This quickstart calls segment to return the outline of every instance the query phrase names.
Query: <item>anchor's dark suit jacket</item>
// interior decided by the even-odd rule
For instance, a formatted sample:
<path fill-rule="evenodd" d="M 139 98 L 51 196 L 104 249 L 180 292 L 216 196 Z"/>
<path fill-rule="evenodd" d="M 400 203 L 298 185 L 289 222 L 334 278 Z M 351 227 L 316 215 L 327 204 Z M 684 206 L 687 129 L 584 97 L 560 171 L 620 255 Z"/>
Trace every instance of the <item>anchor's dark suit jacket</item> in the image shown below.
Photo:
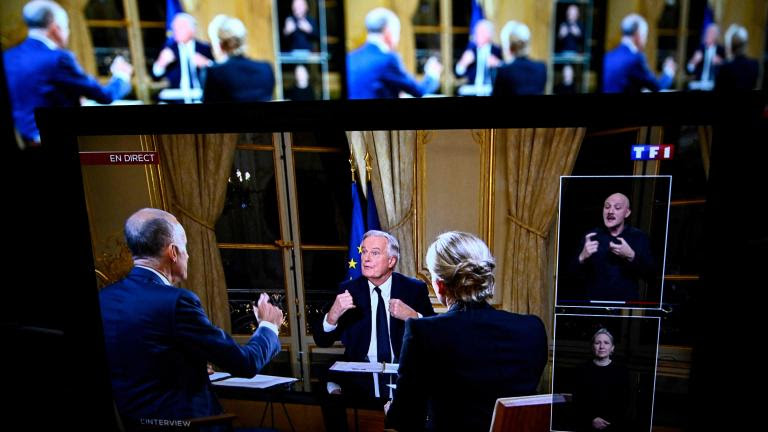
<path fill-rule="evenodd" d="M 280 351 L 279 339 L 273 331 L 260 326 L 248 342 L 241 346 L 224 331 L 212 325 L 202 308 L 198 297 L 189 290 L 167 285 L 154 273 L 144 268 L 134 267 L 127 277 L 101 290 L 100 300 L 106 351 L 116 407 L 129 429 L 149 420 L 182 420 L 221 414 L 221 408 L 212 390 L 207 371 L 207 361 L 214 364 L 235 376 L 252 378 Z"/>
<path fill-rule="evenodd" d="M 348 289 L 356 307 L 345 312 L 338 321 L 338 326 L 334 331 L 326 333 L 323 329 L 322 323 L 324 316 L 315 324 L 314 333 L 314 340 L 319 347 L 326 347 L 332 345 L 336 340 L 341 340 L 345 348 L 345 360 L 361 362 L 368 361 L 367 355 L 371 337 L 372 321 L 370 303 L 370 291 L 367 278 L 361 277 L 343 283 L 339 286 L 338 295 Z M 393 272 L 390 299 L 399 299 L 425 317 L 435 315 L 429 296 L 426 283 L 409 277 Z M 389 334 L 394 354 L 394 362 L 398 361 L 402 345 L 405 322 L 390 316 Z M 364 383 L 370 382 L 370 389 L 372 393 L 373 383 L 368 374 Z M 326 307 L 325 312 L 329 311 L 332 303 Z"/>

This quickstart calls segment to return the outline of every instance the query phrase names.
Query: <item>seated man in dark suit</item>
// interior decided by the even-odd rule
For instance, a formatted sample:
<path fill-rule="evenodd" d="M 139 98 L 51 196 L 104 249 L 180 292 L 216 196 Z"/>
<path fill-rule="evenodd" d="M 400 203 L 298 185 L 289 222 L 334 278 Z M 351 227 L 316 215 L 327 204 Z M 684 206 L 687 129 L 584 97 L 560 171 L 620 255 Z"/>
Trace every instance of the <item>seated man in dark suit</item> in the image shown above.
<path fill-rule="evenodd" d="M 220 414 L 222 410 L 212 390 L 206 363 L 211 362 L 235 376 L 253 377 L 281 350 L 277 331 L 283 320 L 282 310 L 269 304 L 267 294 L 262 294 L 255 312 L 260 325 L 247 343 L 241 346 L 222 330 L 212 325 L 201 305 L 199 299 L 193 292 L 173 285 L 186 279 L 188 256 L 186 232 L 173 215 L 158 209 L 141 209 L 126 220 L 125 231 L 126 240 L 134 260 L 134 267 L 124 279 L 101 290 L 99 294 L 106 350 L 116 408 L 129 430 L 162 421 L 181 421 Z"/>
<path fill-rule="evenodd" d="M 715 90 L 720 91 L 745 91 L 754 89 L 756 87 L 759 70 L 759 66 L 756 60 L 748 58 L 745 53 L 748 40 L 748 31 L 742 26 L 733 23 L 728 29 L 725 36 L 728 61 L 720 67 L 716 77 L 715 86 Z"/>
<path fill-rule="evenodd" d="M 428 249 L 426 259 L 434 289 L 441 303 L 449 307 L 448 312 L 435 316 L 406 322 L 395 396 L 387 413 L 387 425 L 401 432 L 429 430 L 440 431 L 489 431 L 496 398 L 534 395 L 548 358 L 548 342 L 545 328 L 539 317 L 497 310 L 488 303 L 494 292 L 494 259 L 484 242 L 471 234 L 453 231 L 441 234 Z"/>
<path fill-rule="evenodd" d="M 203 98 L 204 103 L 215 102 L 248 102 L 267 101 L 271 100 L 275 84 L 274 74 L 271 65 L 266 62 L 252 60 L 245 57 L 244 53 L 245 47 L 246 29 L 243 23 L 238 18 L 227 17 L 221 21 L 218 32 L 218 38 L 221 51 L 226 57 L 225 61 L 208 69 Z"/>
<path fill-rule="evenodd" d="M 672 87 L 676 66 L 674 60 L 668 57 L 664 63 L 662 76 L 657 79 L 650 70 L 643 52 L 648 37 L 648 25 L 644 18 L 636 14 L 629 14 L 621 22 L 622 37 L 621 44 L 606 54 L 604 59 L 603 80 L 603 93 L 638 93 L 644 90 L 656 91 Z"/>
<path fill-rule="evenodd" d="M 525 24 L 510 20 L 502 29 L 501 38 L 505 53 L 505 59 L 508 63 L 498 69 L 494 85 L 492 96 L 497 97 L 506 97 L 518 95 L 527 95 L 544 94 L 547 78 L 547 69 L 545 63 L 529 59 L 527 55 L 530 41 L 530 30 Z"/>
<path fill-rule="evenodd" d="M 336 340 L 341 340 L 345 349 L 344 357 L 346 361 L 397 363 L 400 357 L 404 327 L 407 319 L 435 315 L 425 283 L 394 272 L 399 256 L 399 242 L 388 233 L 373 230 L 366 232 L 361 245 L 362 277 L 342 283 L 338 289 L 338 294 L 322 320 L 314 325 L 314 339 L 319 347 L 330 347 Z M 390 390 L 378 374 L 340 373 L 332 377 L 327 389 L 331 393 L 343 393 L 347 399 L 389 398 Z"/>
<path fill-rule="evenodd" d="M 425 77 L 421 82 L 415 80 L 404 68 L 401 59 L 396 51 L 400 36 L 400 22 L 397 16 L 390 10 L 383 8 L 377 8 L 370 11 L 366 16 L 365 23 L 368 35 L 366 41 L 362 46 L 348 54 L 347 61 L 348 93 L 349 99 L 396 98 L 403 92 L 418 97 L 435 92 L 439 86 L 439 78 L 443 66 L 433 57 L 428 60 L 424 67 Z"/>
<path fill-rule="evenodd" d="M 686 66 L 687 72 L 694 75 L 694 80 L 689 85 L 691 89 L 703 90 L 705 91 L 712 90 L 714 83 L 717 67 L 724 61 L 725 55 L 725 50 L 723 46 L 718 44 L 717 40 L 719 36 L 719 26 L 713 23 L 708 25 L 705 31 L 702 43 L 694 53 Z"/>
<path fill-rule="evenodd" d="M 157 78 L 166 78 L 169 82 L 169 88 L 194 89 L 202 89 L 204 81 L 202 71 L 213 64 L 213 54 L 210 46 L 206 43 L 195 38 L 197 29 L 197 22 L 194 17 L 186 13 L 180 13 L 175 15 L 172 22 L 173 40 L 166 43 L 152 67 L 152 73 Z"/>
<path fill-rule="evenodd" d="M 34 109 L 40 107 L 64 107 L 79 106 L 81 97 L 89 98 L 101 103 L 110 103 L 114 100 L 122 98 L 131 91 L 130 77 L 134 69 L 121 57 L 115 58 L 111 68 L 113 77 L 107 85 L 103 86 L 93 77 L 86 75 L 75 59 L 73 54 L 65 49 L 68 43 L 69 33 L 69 23 L 66 11 L 55 2 L 46 0 L 36 0 L 26 4 L 23 10 L 24 20 L 29 29 L 28 37 L 20 44 L 6 51 L 3 60 L 5 67 L 15 126 L 28 147 L 40 145 L 40 136 L 34 117 Z"/>
<path fill-rule="evenodd" d="M 488 20 L 481 20 L 475 24 L 472 39 L 454 68 L 457 77 L 466 77 L 468 85 L 473 86 L 474 91 L 473 95 L 484 96 L 490 94 L 483 92 L 484 86 L 491 90 L 493 81 L 492 70 L 502 65 L 502 53 L 501 48 L 493 43 L 494 28 L 492 22 Z"/>

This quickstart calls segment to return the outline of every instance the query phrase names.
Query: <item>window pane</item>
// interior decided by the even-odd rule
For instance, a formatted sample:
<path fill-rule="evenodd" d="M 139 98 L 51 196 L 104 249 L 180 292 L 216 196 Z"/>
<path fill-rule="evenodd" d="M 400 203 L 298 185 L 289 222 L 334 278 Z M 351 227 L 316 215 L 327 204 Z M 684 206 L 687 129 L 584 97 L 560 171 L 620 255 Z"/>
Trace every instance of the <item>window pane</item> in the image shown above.
<path fill-rule="evenodd" d="M 339 283 L 343 281 L 346 275 L 347 267 L 347 251 L 303 251 L 302 255 L 306 315 L 308 325 L 320 319 L 324 306 L 334 300 Z M 311 334 L 311 328 L 307 328 L 307 334 Z"/>
<path fill-rule="evenodd" d="M 440 21 L 440 13 L 439 0 L 420 0 L 418 7 L 413 17 L 413 25 L 439 25 Z"/>
<path fill-rule="evenodd" d="M 692 296 L 695 295 L 696 290 L 702 288 L 699 280 L 672 281 L 666 280 L 664 287 L 664 310 L 669 312 L 662 315 L 661 324 L 660 344 L 665 345 L 675 345 L 690 346 L 692 342 L 694 320 L 692 306 Z M 724 297 L 724 301 L 729 300 Z"/>
<path fill-rule="evenodd" d="M 287 308 L 285 292 L 283 263 L 281 250 L 244 250 L 222 249 L 220 251 L 226 280 L 229 299 L 233 334 L 251 333 L 257 324 L 254 317 L 251 302 L 257 301 L 260 293 L 267 292 L 275 303 L 286 313 L 292 312 Z M 281 330 L 281 334 L 288 330 L 285 326 Z"/>
<path fill-rule="evenodd" d="M 90 0 L 85 8 L 85 13 L 86 19 L 97 20 L 120 20 L 124 19 L 124 9 L 122 0 Z"/>
<path fill-rule="evenodd" d="M 226 201 L 223 212 L 216 225 L 217 240 L 223 243 L 272 244 L 277 240 L 281 239 L 276 184 L 273 157 L 273 151 L 236 150 L 235 154 L 232 172 L 228 181 Z"/>
<path fill-rule="evenodd" d="M 302 147 L 313 146 L 335 148 L 343 151 L 344 155 L 348 160 L 348 151 L 349 147 L 345 133 L 321 132 L 292 132 L 292 145 Z"/>
<path fill-rule="evenodd" d="M 305 244 L 326 245 L 347 245 L 351 207 L 350 186 L 350 168 L 347 154 L 333 153 L 295 152 L 294 156 L 301 242 Z"/>
<path fill-rule="evenodd" d="M 581 146 L 572 175 L 576 176 L 585 175 L 632 175 L 634 164 L 629 155 L 630 145 L 636 143 L 637 137 L 637 130 L 607 135 L 591 136 L 586 136 Z"/>
<path fill-rule="evenodd" d="M 686 205 L 684 206 L 671 206 L 670 211 L 669 236 L 667 244 L 667 251 L 665 273 L 669 274 L 698 275 L 701 270 L 701 251 L 705 250 L 704 244 L 706 237 L 704 233 L 705 205 Z"/>
<path fill-rule="evenodd" d="M 110 76 L 110 66 L 115 57 L 119 55 L 125 57 L 129 62 L 131 61 L 128 40 L 127 30 L 123 28 L 90 28 L 93 45 L 93 48 L 96 59 L 98 75 L 103 76 Z"/>
<path fill-rule="evenodd" d="M 452 14 L 453 26 L 460 26 L 467 27 L 470 25 L 470 21 L 472 4 L 475 0 L 452 0 Z"/>
<path fill-rule="evenodd" d="M 427 60 L 431 57 L 441 58 L 440 43 L 440 34 L 415 34 L 415 41 L 416 48 L 415 52 L 417 61 L 417 72 L 421 73 Z M 452 69 L 451 65 L 448 69 Z"/>
<path fill-rule="evenodd" d="M 702 150 L 699 132 L 705 132 L 697 126 L 688 126 L 679 128 L 664 128 L 664 142 L 675 144 L 674 159 L 661 161 L 660 174 L 668 174 L 673 176 L 672 199 L 686 199 L 701 198 L 706 196 L 706 186 L 707 182 L 702 160 Z"/>
<path fill-rule="evenodd" d="M 166 22 L 166 1 L 148 0 L 137 0 L 139 12 L 139 17 L 141 21 L 159 21 Z"/>
<path fill-rule="evenodd" d="M 154 62 L 157 58 L 167 39 L 165 29 L 159 28 L 141 28 L 145 53 L 145 58 L 147 70 L 151 70 Z"/>

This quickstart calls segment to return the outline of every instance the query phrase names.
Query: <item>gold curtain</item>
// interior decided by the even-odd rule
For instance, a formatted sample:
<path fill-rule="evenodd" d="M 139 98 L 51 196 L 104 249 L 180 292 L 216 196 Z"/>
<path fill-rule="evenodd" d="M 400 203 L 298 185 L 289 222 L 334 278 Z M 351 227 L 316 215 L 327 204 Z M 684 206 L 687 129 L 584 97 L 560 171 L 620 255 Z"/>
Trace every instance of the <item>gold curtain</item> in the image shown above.
<path fill-rule="evenodd" d="M 413 26 L 413 17 L 419 4 L 419 0 L 397 0 L 391 2 L 391 7 L 394 13 L 399 17 L 401 24 L 401 36 L 398 50 L 401 56 L 406 69 L 412 73 L 416 74 L 415 36 Z"/>
<path fill-rule="evenodd" d="M 498 131 L 499 143 L 506 146 L 508 197 L 507 237 L 505 251 L 503 279 L 501 285 L 502 306 L 506 310 L 519 313 L 530 313 L 546 319 L 549 308 L 547 292 L 546 247 L 548 233 L 557 212 L 559 184 L 559 177 L 571 173 L 585 132 L 585 128 L 542 128 L 538 129 L 504 129 Z"/>
<path fill-rule="evenodd" d="M 158 135 L 157 139 L 166 188 L 169 192 L 170 211 L 175 214 L 186 230 L 190 257 L 187 282 L 183 285 L 197 294 L 212 323 L 229 332 L 231 327 L 225 278 L 214 227 L 224 207 L 227 181 L 232 166 L 237 140 L 237 134 L 199 135 Z"/>
<path fill-rule="evenodd" d="M 396 271 L 413 277 L 417 274 L 415 255 L 415 240 L 412 221 L 415 213 L 414 169 L 417 131 L 355 131 L 346 133 L 352 150 L 358 164 L 358 169 L 362 168 L 361 173 L 365 173 L 365 163 L 358 163 L 365 155 L 366 150 L 370 155 L 372 168 L 371 179 L 373 192 L 377 207 L 377 212 L 382 225 L 382 229 L 392 234 L 400 242 L 400 258 Z M 364 191 L 366 182 L 361 178 Z"/>
<path fill-rule="evenodd" d="M 69 48 L 75 55 L 83 69 L 90 75 L 96 75 L 97 71 L 95 57 L 90 32 L 86 22 L 85 12 L 84 12 L 89 0 L 62 0 L 58 3 L 67 11 L 69 17 L 70 33 Z"/>

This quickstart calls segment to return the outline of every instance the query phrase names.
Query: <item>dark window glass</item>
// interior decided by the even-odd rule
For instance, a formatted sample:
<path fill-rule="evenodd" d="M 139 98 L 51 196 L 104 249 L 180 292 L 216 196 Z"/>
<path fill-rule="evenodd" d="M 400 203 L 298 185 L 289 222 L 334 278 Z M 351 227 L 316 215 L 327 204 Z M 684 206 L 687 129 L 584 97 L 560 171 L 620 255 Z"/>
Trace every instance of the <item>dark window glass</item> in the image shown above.
<path fill-rule="evenodd" d="M 85 8 L 85 13 L 86 19 L 95 20 L 121 20 L 125 18 L 124 13 L 123 0 L 90 0 Z"/>
<path fill-rule="evenodd" d="M 684 206 L 671 206 L 670 212 L 669 238 L 667 244 L 667 253 L 665 273 L 670 274 L 696 275 L 700 273 L 702 256 L 700 252 L 704 249 L 706 239 L 703 228 L 705 215 L 705 205 L 686 205 Z"/>
<path fill-rule="evenodd" d="M 664 128 L 664 142 L 676 145 L 673 160 L 666 160 L 661 162 L 660 173 L 673 176 L 672 195 L 672 200 L 702 198 L 706 196 L 706 176 L 702 160 L 702 147 L 700 134 L 706 134 L 706 128 L 695 126 L 688 126 L 679 128 Z"/>
<path fill-rule="evenodd" d="M 347 154 L 335 153 L 294 152 L 296 182 L 301 240 L 303 244 L 328 245 L 345 245 L 348 241 L 348 237 L 351 199 L 350 194 L 350 169 Z"/>
<path fill-rule="evenodd" d="M 276 183 L 272 151 L 237 150 L 235 154 L 232 171 L 227 184 L 227 194 L 224 209 L 216 225 L 217 241 L 224 243 L 241 243 L 272 244 L 281 237 L 279 220 Z"/>
<path fill-rule="evenodd" d="M 440 21 L 440 4 L 439 0 L 420 0 L 412 21 L 414 25 L 439 25 Z"/>
<path fill-rule="evenodd" d="M 252 307 L 252 302 L 257 301 L 260 294 L 264 292 L 269 294 L 273 302 L 285 312 L 290 313 L 285 295 L 284 274 L 282 255 L 280 250 L 244 250 L 222 249 L 220 251 L 228 290 L 232 327 L 232 332 L 237 334 L 252 333 L 257 326 Z M 287 327 L 281 328 L 281 334 L 287 332 Z"/>
<path fill-rule="evenodd" d="M 339 283 L 344 280 L 347 270 L 347 251 L 303 251 L 302 258 L 304 275 L 305 301 L 306 314 L 308 323 L 318 322 L 323 313 L 323 308 L 333 300 L 336 294 Z M 311 333 L 311 328 L 307 328 L 307 334 Z"/>
<path fill-rule="evenodd" d="M 142 28 L 141 32 L 142 32 L 143 43 L 145 52 L 145 57 L 147 70 L 151 70 L 154 62 L 157 58 L 167 39 L 166 32 L 164 28 Z"/>
<path fill-rule="evenodd" d="M 667 312 L 661 315 L 661 324 L 660 345 L 691 345 L 694 332 L 692 327 L 694 323 L 693 308 L 691 307 L 692 297 L 701 286 L 700 280 L 680 280 L 676 281 L 666 280 L 664 286 L 664 302 L 663 309 Z"/>
<path fill-rule="evenodd" d="M 470 23 L 471 12 L 472 4 L 475 0 L 455 0 L 451 2 L 452 6 L 452 14 L 453 26 L 464 27 L 469 27 Z"/>
<path fill-rule="evenodd" d="M 630 130 L 625 132 L 603 135 L 587 135 L 583 141 L 576 161 L 572 175 L 576 176 L 589 175 L 633 175 L 634 162 L 630 158 L 631 145 L 637 142 L 637 130 Z"/>
<path fill-rule="evenodd" d="M 110 67 L 115 57 L 120 56 L 125 57 L 127 61 L 131 62 L 127 30 L 124 28 L 112 28 L 92 27 L 90 30 L 93 44 L 93 48 L 96 59 L 96 63 L 98 75 L 103 76 L 110 76 Z"/>
<path fill-rule="evenodd" d="M 148 0 L 137 0 L 139 12 L 140 21 L 159 21 L 166 22 L 166 1 Z"/>

